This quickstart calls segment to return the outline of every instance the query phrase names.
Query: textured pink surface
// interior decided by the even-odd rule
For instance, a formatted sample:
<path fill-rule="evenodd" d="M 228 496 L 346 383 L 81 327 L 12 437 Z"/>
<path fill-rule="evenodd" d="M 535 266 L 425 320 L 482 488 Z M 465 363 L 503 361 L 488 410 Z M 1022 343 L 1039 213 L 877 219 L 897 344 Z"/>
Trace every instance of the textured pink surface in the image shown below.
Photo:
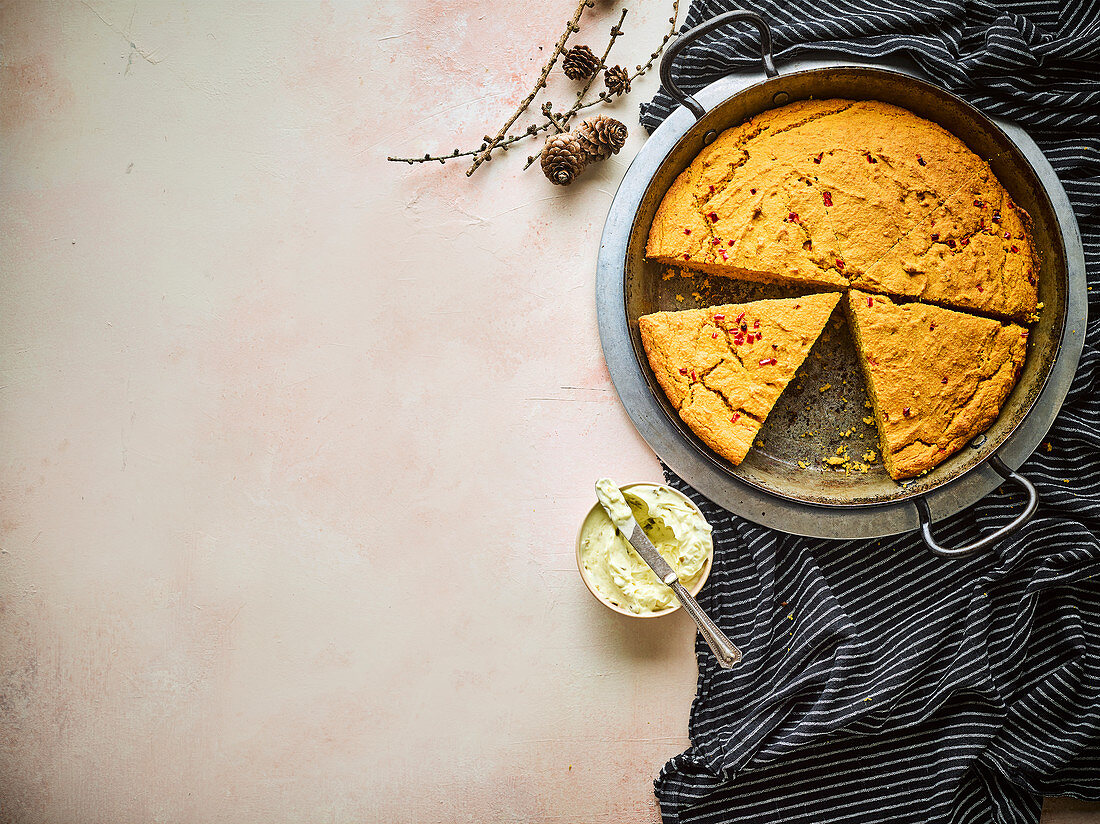
<path fill-rule="evenodd" d="M 651 781 L 665 760 L 683 748 L 695 674 L 691 625 L 682 614 L 638 625 L 603 610 L 581 586 L 573 561 L 575 533 L 602 473 L 627 481 L 659 479 L 659 467 L 622 412 L 602 363 L 593 304 L 594 259 L 610 195 L 642 139 L 635 115 L 655 78 L 618 108 L 633 133 L 626 149 L 569 190 L 552 187 L 510 154 L 467 180 L 464 165 L 410 167 L 385 163 L 386 154 L 475 145 L 526 91 L 574 3 L 555 0 L 540 13 L 516 3 L 11 3 L 0 9 L 1 267 L 0 312 L 0 820 L 57 822 L 550 821 L 656 821 Z M 633 8 L 619 54 L 632 63 L 660 39 L 668 9 Z M 602 4 L 578 41 L 602 46 L 613 10 Z M 568 100 L 570 84 L 556 82 L 551 99 Z"/>
<path fill-rule="evenodd" d="M 81 1 L 0 4 L 0 657 L 0 822 L 424 822 L 657 822 L 651 780 L 667 758 L 683 749 L 695 671 L 687 616 L 635 623 L 604 610 L 582 587 L 573 562 L 575 534 L 600 474 L 626 481 L 659 479 L 659 468 L 618 405 L 600 354 L 592 296 L 598 236 L 615 186 L 642 140 L 634 106 L 656 87 L 648 77 L 617 110 L 633 132 L 626 149 L 568 189 L 552 187 L 510 154 L 467 179 L 462 165 L 411 167 L 386 164 L 386 154 L 474 146 L 526 91 L 574 3 L 202 3 Z M 660 40 L 668 9 L 634 3 L 616 54 L 630 65 Z M 613 9 L 601 3 L 577 41 L 602 45 Z M 1060 802 L 1043 821 L 1092 821 L 1091 806 Z M 555 81 L 550 99 L 571 100 L 570 83 Z"/>

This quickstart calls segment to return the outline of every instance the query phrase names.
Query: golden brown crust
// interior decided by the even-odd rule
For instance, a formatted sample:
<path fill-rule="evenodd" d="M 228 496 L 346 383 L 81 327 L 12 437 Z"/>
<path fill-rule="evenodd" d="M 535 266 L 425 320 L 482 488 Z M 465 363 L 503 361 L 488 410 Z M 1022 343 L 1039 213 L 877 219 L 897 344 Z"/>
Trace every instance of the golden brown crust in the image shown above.
<path fill-rule="evenodd" d="M 903 109 L 875 101 L 826 100 L 797 102 L 762 114 L 721 134 L 673 183 L 656 213 L 647 242 L 647 256 L 657 261 L 744 279 L 833 287 L 849 285 L 1022 319 L 1034 312 L 1036 302 L 1035 263 L 1026 213 L 1013 203 L 985 163 L 948 131 Z"/>
<path fill-rule="evenodd" d="M 972 178 L 925 221 L 918 225 L 864 272 L 853 273 L 852 285 L 860 289 L 922 300 L 968 310 L 975 310 L 1025 320 L 1036 310 L 1037 290 L 1034 273 L 1037 269 L 1030 238 L 1030 217 L 1015 204 L 989 171 L 983 170 Z"/>
<path fill-rule="evenodd" d="M 766 300 L 681 311 L 656 313 L 639 318 L 641 338 L 656 379 L 681 417 L 706 444 L 735 465 L 740 463 L 751 446 L 753 438 L 825 326 L 841 294 L 828 293 L 788 299 Z"/>
<path fill-rule="evenodd" d="M 992 424 L 1016 381 L 1025 357 L 1027 332 L 1020 326 L 919 303 L 896 304 L 887 297 L 851 290 L 846 307 L 878 423 L 884 465 L 895 480 L 913 477 L 941 463 Z"/>
<path fill-rule="evenodd" d="M 700 384 L 694 384 L 688 397 L 679 411 L 681 417 L 706 445 L 734 465 L 739 465 L 751 447 L 756 436 L 762 426 L 762 422 L 745 414 L 731 413 L 727 404 L 720 394 Z"/>

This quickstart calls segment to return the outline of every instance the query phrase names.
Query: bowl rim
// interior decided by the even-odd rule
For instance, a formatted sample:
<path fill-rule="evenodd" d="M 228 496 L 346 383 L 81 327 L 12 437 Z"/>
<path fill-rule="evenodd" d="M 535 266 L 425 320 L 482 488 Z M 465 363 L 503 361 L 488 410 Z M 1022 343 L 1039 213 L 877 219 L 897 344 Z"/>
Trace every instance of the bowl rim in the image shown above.
<path fill-rule="evenodd" d="M 602 507 L 598 500 L 586 513 L 580 523 L 575 544 L 575 558 L 581 579 L 588 591 L 603 605 L 615 612 L 628 617 L 645 619 L 662 617 L 681 610 L 681 605 L 677 600 L 669 608 L 656 612 L 635 613 L 612 602 L 599 592 L 595 585 L 590 581 L 582 560 L 582 541 L 585 525 L 593 514 Z M 709 523 L 699 507 L 689 496 L 665 483 L 642 481 L 618 486 L 624 492 L 640 486 L 654 487 L 668 490 L 683 500 L 696 511 L 705 523 Z M 688 590 L 693 597 L 697 596 L 708 579 L 712 569 L 715 549 L 712 537 L 712 544 L 698 580 Z"/>

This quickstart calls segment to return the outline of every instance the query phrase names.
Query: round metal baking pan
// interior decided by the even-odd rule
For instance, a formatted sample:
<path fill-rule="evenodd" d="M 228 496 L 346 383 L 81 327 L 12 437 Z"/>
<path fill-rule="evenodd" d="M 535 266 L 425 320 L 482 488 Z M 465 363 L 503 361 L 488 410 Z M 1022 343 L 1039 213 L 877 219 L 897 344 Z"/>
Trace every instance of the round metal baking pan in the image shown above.
<path fill-rule="evenodd" d="M 604 354 L 615 386 L 635 426 L 658 455 L 685 480 L 715 502 L 751 520 L 797 534 L 834 538 L 878 537 L 922 527 L 930 540 L 928 523 L 959 512 L 1002 484 L 1041 442 L 1062 403 L 1079 360 L 1087 311 L 1083 253 L 1076 222 L 1061 184 L 1034 142 L 1016 125 L 990 120 L 956 97 L 920 79 L 913 69 L 805 60 L 781 67 L 783 73 L 762 82 L 758 73 L 730 74 L 694 97 L 704 115 L 699 119 L 686 107 L 679 108 L 657 129 L 632 163 L 612 203 L 601 244 L 597 276 L 597 306 Z M 644 259 L 644 245 L 652 218 L 668 186 L 715 134 L 767 109 L 808 97 L 874 99 L 901 106 L 944 126 L 990 163 L 999 180 L 1033 219 L 1033 236 L 1040 253 L 1040 321 L 1033 327 L 1023 374 L 995 424 L 969 447 L 915 481 L 897 485 L 878 464 L 867 473 L 843 474 L 817 466 L 809 471 L 798 466 L 798 457 L 829 454 L 834 444 L 865 434 L 860 443 L 877 449 L 877 434 L 863 423 L 862 382 L 841 321 L 830 333 L 828 357 L 808 358 L 801 397 L 791 384 L 761 432 L 763 447 L 754 449 L 739 467 L 730 466 L 699 442 L 668 403 L 649 371 L 637 331 L 637 317 L 648 312 L 773 296 L 775 288 L 743 284 L 730 279 L 698 276 L 682 283 L 663 279 L 663 268 Z M 1034 492 L 1032 498 L 1019 526 L 1034 509 Z M 837 392 L 817 391 L 828 384 Z"/>

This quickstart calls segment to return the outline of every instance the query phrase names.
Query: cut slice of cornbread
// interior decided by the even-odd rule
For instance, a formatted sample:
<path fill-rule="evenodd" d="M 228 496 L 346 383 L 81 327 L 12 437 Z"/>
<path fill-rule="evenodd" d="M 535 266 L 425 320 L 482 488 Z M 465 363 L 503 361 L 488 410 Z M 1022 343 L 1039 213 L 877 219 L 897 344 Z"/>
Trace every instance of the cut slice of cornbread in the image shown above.
<path fill-rule="evenodd" d="M 736 466 L 743 460 L 763 422 L 806 357 L 840 298 L 839 292 L 793 298 L 724 305 L 692 310 L 653 313 L 639 318 L 641 338 L 656 379 L 683 420 L 713 450 Z"/>
<path fill-rule="evenodd" d="M 1025 359 L 1027 331 L 1020 326 L 919 303 L 897 304 L 886 297 L 853 290 L 848 293 L 847 312 L 874 409 L 885 467 L 895 480 L 913 477 L 941 463 L 994 423 Z"/>

